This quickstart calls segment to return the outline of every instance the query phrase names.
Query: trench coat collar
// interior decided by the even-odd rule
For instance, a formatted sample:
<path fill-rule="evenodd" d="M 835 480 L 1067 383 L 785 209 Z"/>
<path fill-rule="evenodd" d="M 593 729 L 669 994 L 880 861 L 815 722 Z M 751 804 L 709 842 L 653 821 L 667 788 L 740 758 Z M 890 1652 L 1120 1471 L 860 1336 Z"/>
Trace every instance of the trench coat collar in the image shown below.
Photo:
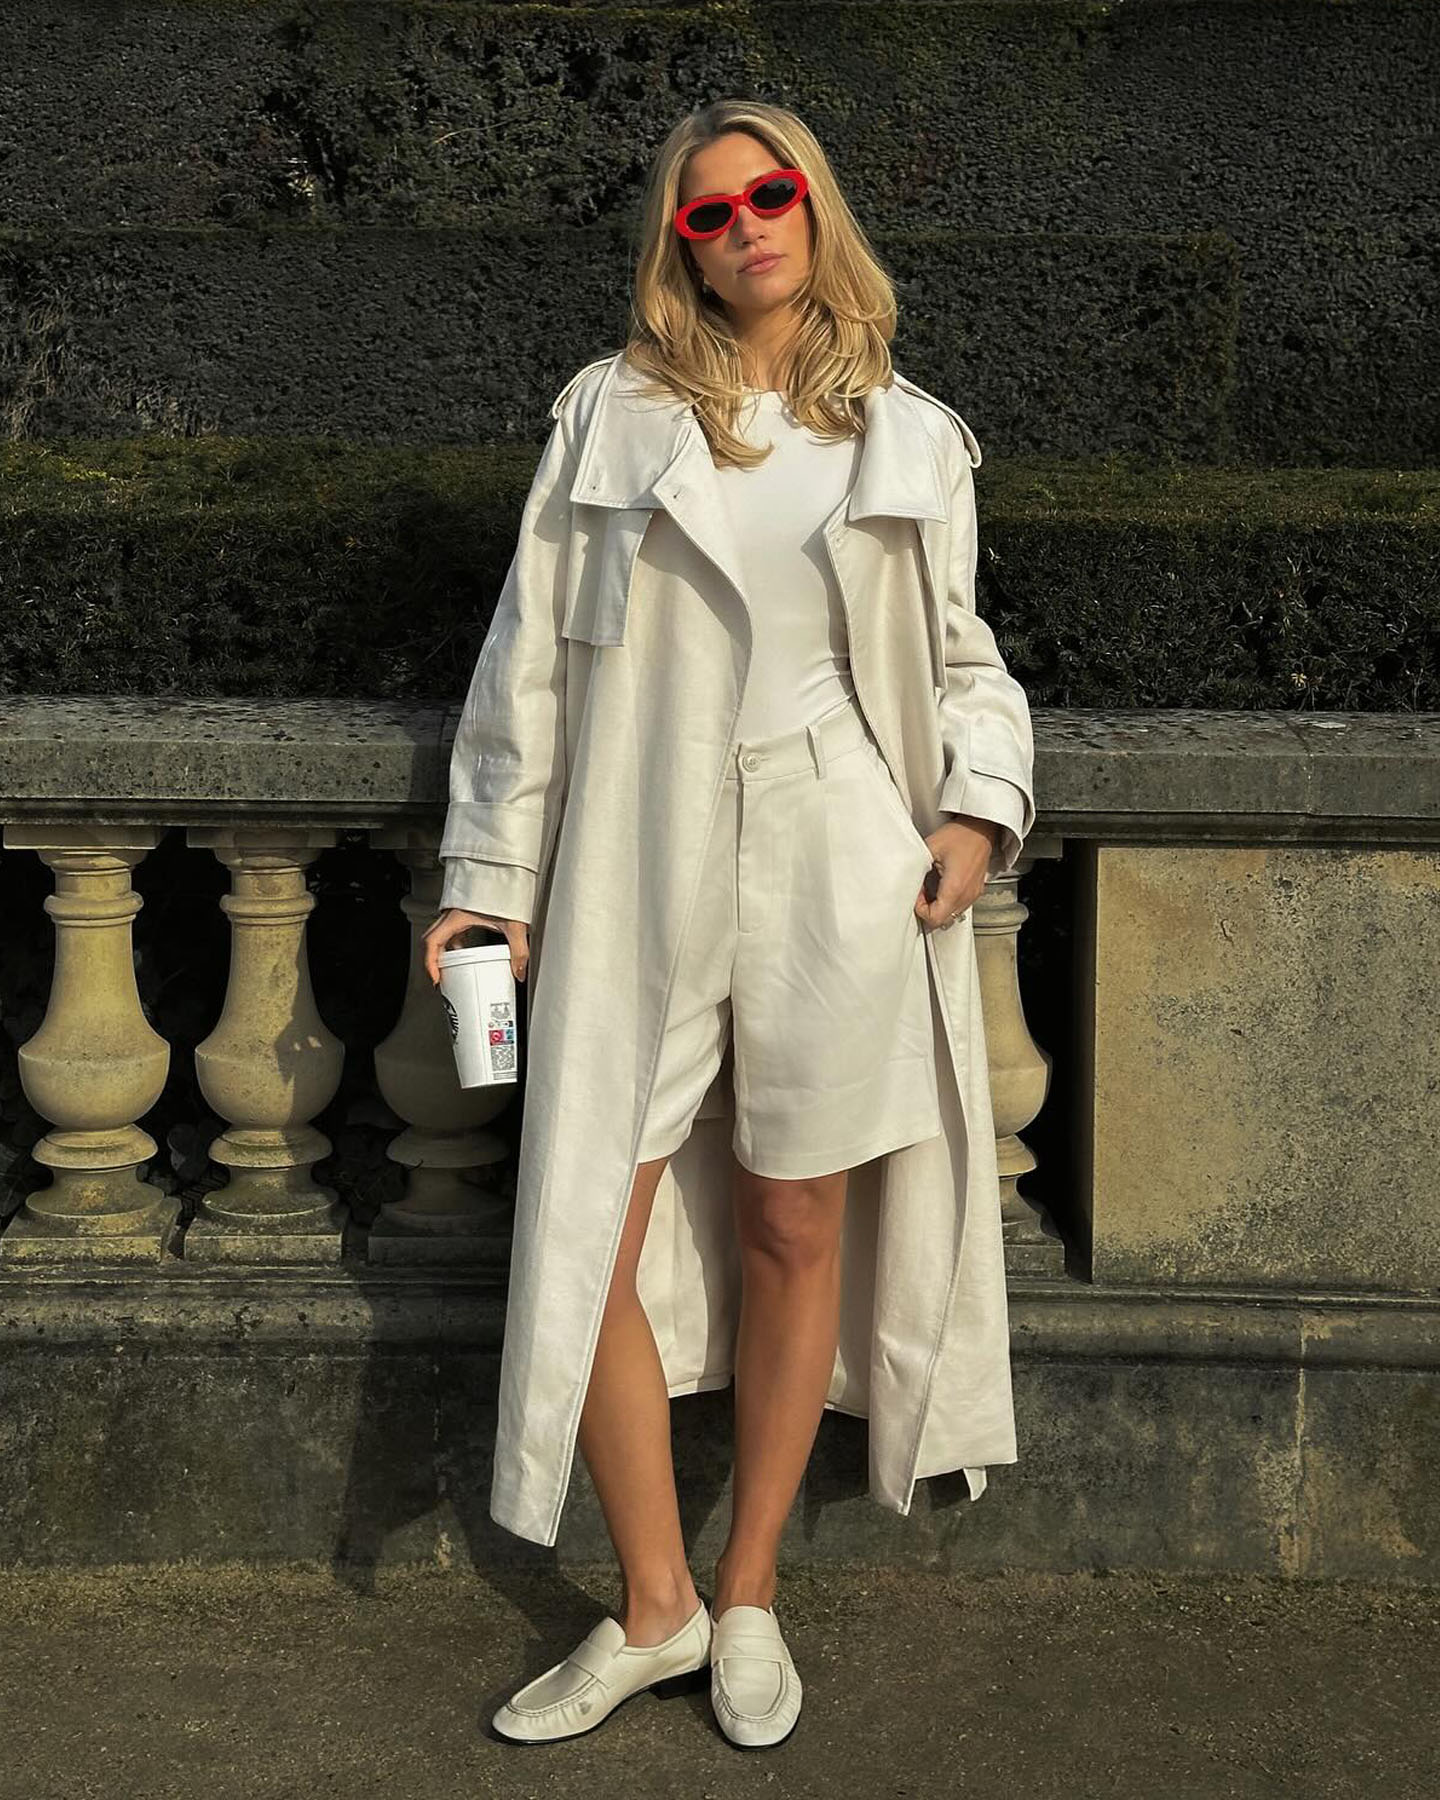
<path fill-rule="evenodd" d="M 684 496 L 719 498 L 712 484 L 715 469 L 704 434 L 690 405 L 679 398 L 650 398 L 638 392 L 648 378 L 617 353 L 603 378 L 569 497 L 572 502 L 611 508 L 651 508 L 681 502 Z M 878 515 L 946 521 L 950 508 L 938 453 L 921 413 L 926 403 L 898 373 L 888 388 L 874 387 L 865 396 L 866 429 L 856 475 L 843 514 L 850 522 Z"/>

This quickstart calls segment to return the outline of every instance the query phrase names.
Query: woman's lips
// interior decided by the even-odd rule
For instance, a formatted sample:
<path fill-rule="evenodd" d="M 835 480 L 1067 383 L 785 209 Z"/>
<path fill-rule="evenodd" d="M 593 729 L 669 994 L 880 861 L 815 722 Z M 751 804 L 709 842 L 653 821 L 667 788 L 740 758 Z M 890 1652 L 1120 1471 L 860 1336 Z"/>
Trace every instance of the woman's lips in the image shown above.
<path fill-rule="evenodd" d="M 778 253 L 760 260 L 741 270 L 741 274 L 750 275 L 763 274 L 773 267 L 781 259 Z"/>

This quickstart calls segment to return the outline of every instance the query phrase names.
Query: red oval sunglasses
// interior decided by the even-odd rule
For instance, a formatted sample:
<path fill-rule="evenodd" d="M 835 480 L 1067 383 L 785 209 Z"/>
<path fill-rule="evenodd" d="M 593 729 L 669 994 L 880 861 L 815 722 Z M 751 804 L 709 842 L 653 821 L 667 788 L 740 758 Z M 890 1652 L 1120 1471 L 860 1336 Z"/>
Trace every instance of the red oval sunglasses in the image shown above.
<path fill-rule="evenodd" d="M 733 223 L 742 202 L 761 218 L 779 217 L 800 201 L 808 191 L 808 179 L 799 168 L 782 168 L 759 175 L 741 192 L 728 195 L 714 194 L 698 196 L 680 206 L 674 216 L 675 229 L 689 239 L 704 240 L 718 237 Z"/>

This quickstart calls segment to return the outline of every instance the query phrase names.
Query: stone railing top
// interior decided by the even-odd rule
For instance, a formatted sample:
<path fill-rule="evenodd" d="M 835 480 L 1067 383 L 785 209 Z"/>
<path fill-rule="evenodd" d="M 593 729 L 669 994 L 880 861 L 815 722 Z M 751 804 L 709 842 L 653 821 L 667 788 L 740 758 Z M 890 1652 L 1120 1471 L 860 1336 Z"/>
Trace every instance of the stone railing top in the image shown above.
<path fill-rule="evenodd" d="M 0 814 L 7 820 L 93 819 L 105 823 L 189 823 L 284 818 L 358 829 L 441 817 L 447 800 L 449 749 L 461 707 L 322 698 L 282 700 L 17 695 L 0 698 Z M 1035 790 L 1040 834 L 1167 841 L 1201 838 L 1435 843 L 1440 840 L 1440 713 L 1389 714 L 1035 709 Z"/>
<path fill-rule="evenodd" d="M 1182 840 L 1186 837 L 1435 843 L 1440 840 L 1440 713 L 1259 712 L 1183 709 L 1123 711 L 1054 709 L 1035 712 L 1037 823 L 1071 836 L 1122 836 Z"/>

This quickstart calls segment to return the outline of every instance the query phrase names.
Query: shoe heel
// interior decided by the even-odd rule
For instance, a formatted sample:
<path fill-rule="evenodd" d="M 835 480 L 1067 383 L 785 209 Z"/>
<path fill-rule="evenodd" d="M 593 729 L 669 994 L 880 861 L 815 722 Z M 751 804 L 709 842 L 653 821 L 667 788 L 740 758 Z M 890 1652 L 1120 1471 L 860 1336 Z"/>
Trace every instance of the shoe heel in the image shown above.
<path fill-rule="evenodd" d="M 696 1691 L 702 1688 L 708 1689 L 710 1678 L 710 1665 L 707 1663 L 697 1669 L 659 1680 L 652 1685 L 652 1691 L 662 1699 Z"/>

